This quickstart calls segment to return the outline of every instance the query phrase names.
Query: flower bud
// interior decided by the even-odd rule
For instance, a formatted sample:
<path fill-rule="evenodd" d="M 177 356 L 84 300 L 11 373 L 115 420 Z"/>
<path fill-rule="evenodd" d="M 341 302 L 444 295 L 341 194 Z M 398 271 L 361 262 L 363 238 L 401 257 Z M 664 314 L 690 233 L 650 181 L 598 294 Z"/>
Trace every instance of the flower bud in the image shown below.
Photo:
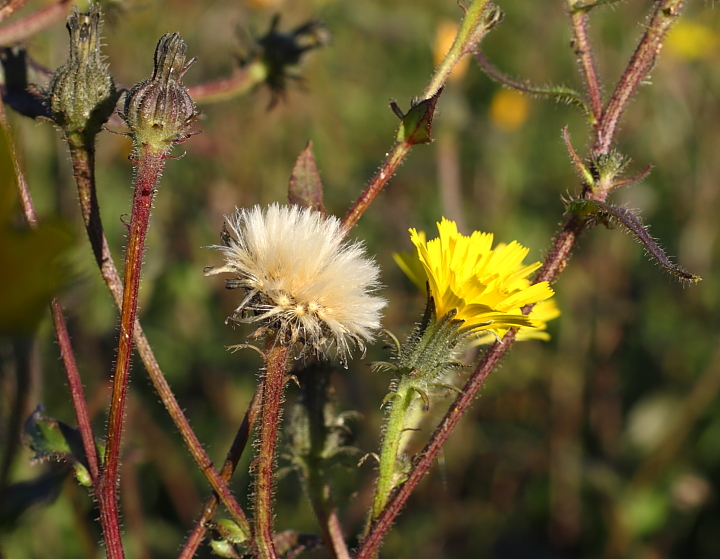
<path fill-rule="evenodd" d="M 74 8 L 66 23 L 70 34 L 70 49 L 68 61 L 55 72 L 49 85 L 47 104 L 54 121 L 68 134 L 80 132 L 92 138 L 97 134 L 113 112 L 119 96 L 111 77 L 100 53 L 100 35 L 102 27 L 102 12 L 98 5 L 92 4 L 88 13 L 80 13 Z"/>
<path fill-rule="evenodd" d="M 187 46 L 178 33 L 164 35 L 156 47 L 153 74 L 149 79 L 135 85 L 127 95 L 125 102 L 123 118 L 130 129 L 136 145 L 146 145 L 164 150 L 176 143 L 182 142 L 190 135 L 189 128 L 198 115 L 192 99 L 180 80 L 195 60 L 195 57 L 185 64 Z"/>

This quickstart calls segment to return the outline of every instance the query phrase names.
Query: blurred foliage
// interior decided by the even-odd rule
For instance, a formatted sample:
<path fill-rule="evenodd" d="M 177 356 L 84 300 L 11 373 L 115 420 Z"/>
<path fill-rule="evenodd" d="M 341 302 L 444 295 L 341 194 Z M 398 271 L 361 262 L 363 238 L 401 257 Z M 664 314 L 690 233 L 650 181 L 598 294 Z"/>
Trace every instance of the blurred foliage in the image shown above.
<path fill-rule="evenodd" d="M 599 226 L 585 235 L 555 289 L 563 316 L 549 325 L 553 341 L 520 343 L 503 362 L 390 533 L 381 556 L 427 558 L 493 557 L 498 559 L 590 557 L 709 558 L 720 557 L 720 356 L 716 349 L 720 335 L 720 244 L 718 240 L 718 136 L 720 81 L 720 12 L 706 2 L 688 2 L 683 19 L 671 36 L 648 85 L 633 100 L 618 137 L 618 150 L 632 158 L 630 173 L 655 165 L 646 182 L 613 194 L 611 202 L 640 210 L 652 233 L 678 262 L 705 281 L 685 288 L 648 261 L 631 237 Z M 312 0 L 112 1 L 113 17 L 105 27 L 105 53 L 116 82 L 126 88 L 149 74 L 156 40 L 167 31 L 179 31 L 199 61 L 186 76 L 188 86 L 228 76 L 241 52 L 236 30 L 264 31 L 278 11 L 285 30 L 320 19 L 332 34 L 331 44 L 308 55 L 300 82 L 289 82 L 285 100 L 268 112 L 272 93 L 265 89 L 232 101 L 200 107 L 202 133 L 184 144 L 187 156 L 166 166 L 151 222 L 139 314 L 165 374 L 213 460 L 221 461 L 250 400 L 261 361 L 254 351 L 228 352 L 224 347 L 243 342 L 249 331 L 224 326 L 238 296 L 202 274 L 203 266 L 217 264 L 218 254 L 206 248 L 218 242 L 223 216 L 240 207 L 286 200 L 288 180 L 297 156 L 312 139 L 328 213 L 343 215 L 391 148 L 398 121 L 387 100 L 406 107 L 428 82 L 447 22 L 462 18 L 456 2 L 435 0 Z M 431 145 L 418 145 L 352 234 L 364 240 L 381 265 L 389 302 L 384 325 L 402 338 L 422 312 L 424 300 L 392 262 L 392 252 L 410 249 L 409 226 L 431 232 L 442 215 L 455 220 L 466 233 L 476 229 L 494 232 L 498 241 L 518 240 L 531 248 L 530 262 L 542 258 L 564 210 L 561 198 L 580 188 L 560 136 L 566 123 L 579 149 L 587 135 L 583 117 L 571 107 L 509 94 L 482 74 L 472 62 L 448 84 L 439 101 Z M 173 558 L 209 489 L 196 469 L 138 362 L 134 368 L 123 467 L 122 505 L 129 557 Z M 53 127 L 9 115 L 42 223 L 60 218 L 76 224 L 71 283 L 61 293 L 97 433 L 104 429 L 118 317 L 95 265 L 82 229 L 67 151 Z M 486 55 L 502 71 L 531 81 L 581 87 L 563 2 L 497 1 L 507 17 L 483 42 Z M 82 489 L 68 482 L 54 505 L 29 509 L 12 531 L 0 534 L 0 553 L 11 559 L 55 558 L 102 557 L 92 500 Z M 97 144 L 98 184 L 103 221 L 117 263 L 121 261 L 131 194 L 130 141 L 121 135 L 102 133 Z M 593 11 L 590 31 L 608 93 L 636 44 L 650 0 Z M 358 446 L 365 452 L 377 451 L 382 399 L 391 380 L 356 359 L 332 375 L 340 409 L 361 411 Z M 74 425 L 74 416 L 48 313 L 39 330 L 40 364 L 30 403 L 44 402 L 50 416 Z M 359 469 L 332 474 L 341 518 L 351 539 L 361 530 L 370 498 L 375 465 L 367 459 Z M 287 476 L 279 482 L 277 529 L 318 533 L 296 477 Z M 67 35 L 60 24 L 32 38 L 28 52 L 41 64 L 54 69 L 66 59 Z M 44 475 L 24 451 L 14 458 L 10 479 L 16 484 Z M 248 492 L 247 451 L 232 484 L 237 496 Z M 368 361 L 388 358 L 380 342 L 368 351 Z M 418 433 L 417 450 L 429 434 L 429 427 Z M 26 14 L 45 3 L 30 0 Z M 3 367 L 12 360 L 3 344 Z M 432 408 L 435 421 L 445 410 Z M 322 549 L 305 556 L 324 557 Z"/>

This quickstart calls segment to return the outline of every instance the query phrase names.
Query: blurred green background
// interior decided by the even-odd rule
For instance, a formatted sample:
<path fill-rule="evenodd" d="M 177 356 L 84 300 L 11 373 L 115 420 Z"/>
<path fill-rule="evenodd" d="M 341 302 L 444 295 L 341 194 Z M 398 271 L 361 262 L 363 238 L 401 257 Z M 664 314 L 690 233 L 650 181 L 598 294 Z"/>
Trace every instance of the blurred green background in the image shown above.
<path fill-rule="evenodd" d="M 708 2 L 690 2 L 651 78 L 632 102 L 618 135 L 618 150 L 632 158 L 630 173 L 652 164 L 653 172 L 643 184 L 612 194 L 612 201 L 640 210 L 652 233 L 681 265 L 704 279 L 699 285 L 683 286 L 650 262 L 630 236 L 598 226 L 585 235 L 555 288 L 562 316 L 550 325 L 552 341 L 519 343 L 506 357 L 389 534 L 382 558 L 715 558 L 720 556 L 720 303 L 718 226 L 720 150 L 720 13 Z M 155 43 L 164 32 L 179 31 L 199 61 L 186 76 L 186 86 L 228 76 L 241 49 L 237 29 L 262 35 L 277 12 L 282 30 L 319 18 L 333 35 L 331 43 L 306 57 L 300 81 L 290 83 L 284 101 L 267 111 L 271 97 L 266 88 L 229 102 L 201 106 L 200 133 L 175 150 L 185 157 L 167 164 L 152 216 L 139 313 L 162 368 L 210 456 L 220 464 L 246 409 L 261 362 L 255 351 L 228 352 L 226 346 L 243 342 L 250 330 L 230 329 L 223 321 L 237 305 L 237 292 L 225 291 L 222 278 L 204 278 L 202 267 L 220 263 L 220 254 L 207 247 L 217 243 L 224 216 L 237 208 L 284 201 L 295 157 L 312 139 L 325 190 L 327 210 L 342 217 L 389 151 L 398 121 L 387 105 L 394 98 L 404 110 L 429 81 L 440 40 L 463 14 L 452 0 L 302 0 L 138 1 L 103 5 L 126 10 L 105 24 L 105 55 L 118 85 L 128 87 L 150 74 Z M 424 300 L 392 262 L 392 252 L 410 249 L 409 226 L 432 233 L 442 215 L 457 221 L 463 231 L 493 231 L 498 241 L 516 240 L 531 248 L 530 261 L 540 260 L 563 216 L 562 198 L 577 192 L 579 183 L 560 138 L 565 124 L 583 156 L 589 135 L 582 116 L 571 107 L 509 94 L 492 83 L 471 60 L 442 93 L 431 146 L 417 146 L 353 232 L 379 261 L 388 304 L 384 326 L 402 338 L 422 312 Z M 53 127 L 10 113 L 10 122 L 41 220 L 62 219 L 73 224 L 77 238 L 70 256 L 71 276 L 61 294 L 97 434 L 103 433 L 119 318 L 95 266 L 82 226 L 67 151 Z M 174 558 L 209 491 L 138 362 L 134 365 L 122 473 L 122 506 L 129 558 Z M 506 19 L 482 44 L 488 57 L 505 72 L 537 82 L 581 87 L 563 1 L 498 0 Z M 35 505 L 0 533 L 0 557 L 9 559 L 103 557 L 95 511 L 86 491 L 68 478 L 55 502 Z M 7 417 L 16 389 L 13 372 L 29 361 L 27 414 L 41 401 L 53 418 L 76 423 L 48 312 L 33 340 L 1 340 L 0 412 L 3 448 L 8 448 Z M 357 444 L 363 453 L 376 452 L 389 376 L 371 373 L 366 362 L 389 357 L 380 342 L 333 375 L 340 408 L 358 410 Z M 98 187 L 105 228 L 117 263 L 121 262 L 131 192 L 132 170 L 127 137 L 104 132 L 97 142 Z M 637 43 L 651 0 L 643 0 L 594 11 L 590 31 L 607 94 Z M 334 483 L 341 519 L 351 540 L 360 532 L 371 497 L 374 463 L 369 460 L 338 472 Z M 278 483 L 277 529 L 318 532 L 297 480 L 291 473 Z M 68 40 L 63 24 L 58 24 L 28 40 L 29 54 L 52 69 L 64 62 Z M 23 450 L 13 459 L 10 482 L 34 479 L 48 469 Z M 249 484 L 247 451 L 231 487 L 245 504 Z M 31 1 L 21 15 L 48 4 Z M 444 411 L 442 401 L 429 412 L 438 419 Z M 418 449 L 431 430 L 418 432 Z"/>

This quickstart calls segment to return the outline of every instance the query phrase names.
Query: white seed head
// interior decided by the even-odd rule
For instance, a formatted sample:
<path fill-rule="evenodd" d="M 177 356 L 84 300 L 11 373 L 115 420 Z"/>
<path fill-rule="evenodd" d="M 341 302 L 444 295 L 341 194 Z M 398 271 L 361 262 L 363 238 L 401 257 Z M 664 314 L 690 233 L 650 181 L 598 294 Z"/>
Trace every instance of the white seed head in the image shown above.
<path fill-rule="evenodd" d="M 206 270 L 206 275 L 230 273 L 236 277 L 226 281 L 226 288 L 242 288 L 246 295 L 228 320 L 236 322 L 260 322 L 262 327 L 276 330 L 281 343 L 291 345 L 301 342 L 304 351 L 327 355 L 333 350 L 340 360 L 345 361 L 353 344 L 364 350 L 364 343 L 373 339 L 374 332 L 380 328 L 381 310 L 387 302 L 374 294 L 380 286 L 378 279 L 379 271 L 375 262 L 366 256 L 363 244 L 344 242 L 344 235 L 339 219 L 306 208 L 273 204 L 263 211 L 260 207 L 238 210 L 226 220 L 232 234 L 223 227 L 222 246 L 215 246 L 225 254 L 225 266 Z"/>

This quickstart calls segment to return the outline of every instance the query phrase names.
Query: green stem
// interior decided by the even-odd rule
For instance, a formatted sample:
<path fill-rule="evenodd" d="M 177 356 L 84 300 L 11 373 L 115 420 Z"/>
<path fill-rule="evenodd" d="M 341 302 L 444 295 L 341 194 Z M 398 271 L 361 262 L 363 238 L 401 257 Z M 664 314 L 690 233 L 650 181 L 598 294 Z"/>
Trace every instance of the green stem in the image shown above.
<path fill-rule="evenodd" d="M 450 49 L 436 69 L 428 85 L 422 95 L 422 99 L 428 99 L 437 93 L 444 84 L 455 66 L 463 56 L 474 51 L 481 38 L 487 33 L 494 23 L 486 22 L 487 18 L 485 10 L 489 0 L 474 0 L 468 9 Z"/>
<path fill-rule="evenodd" d="M 480 41 L 489 30 L 500 21 L 502 15 L 499 10 L 486 10 L 489 0 L 475 0 L 468 9 L 452 46 L 450 50 L 435 71 L 428 86 L 421 95 L 421 99 L 430 99 L 438 93 L 445 83 L 452 70 L 464 55 L 475 51 Z M 394 174 L 401 163 L 410 151 L 413 143 L 406 141 L 402 141 L 395 144 L 376 174 L 363 192 L 347 213 L 343 221 L 344 228 L 348 231 L 355 225 Z"/>
<path fill-rule="evenodd" d="M 281 421 L 282 403 L 286 378 L 288 348 L 279 343 L 274 337 L 269 336 L 267 342 L 267 351 L 265 359 L 265 370 L 262 380 L 261 424 L 258 445 L 259 451 L 255 467 L 255 541 L 260 559 L 278 559 L 273 540 L 274 528 L 273 498 L 275 455 L 275 449 Z"/>
<path fill-rule="evenodd" d="M 375 520 L 386 506 L 390 494 L 396 485 L 396 467 L 401 440 L 405 432 L 407 415 L 416 397 L 415 390 L 405 377 L 400 383 L 393 397 L 380 453 L 379 470 L 371 516 L 371 521 Z"/>

